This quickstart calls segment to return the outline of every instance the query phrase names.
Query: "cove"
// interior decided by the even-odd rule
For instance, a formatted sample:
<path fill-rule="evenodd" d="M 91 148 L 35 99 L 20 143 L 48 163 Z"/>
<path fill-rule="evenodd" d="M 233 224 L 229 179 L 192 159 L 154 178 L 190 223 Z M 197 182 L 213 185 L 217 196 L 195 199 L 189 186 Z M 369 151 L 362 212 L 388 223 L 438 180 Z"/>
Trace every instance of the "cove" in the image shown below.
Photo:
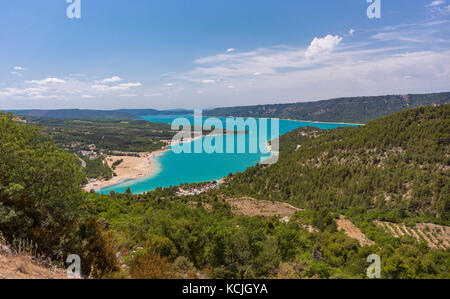
<path fill-rule="evenodd" d="M 108 194 L 111 190 L 122 194 L 129 186 L 133 193 L 142 193 L 153 190 L 159 187 L 163 187 L 176 186 L 185 183 L 195 183 L 218 180 L 225 177 L 231 173 L 242 172 L 248 168 L 254 166 L 264 158 L 269 158 L 271 154 L 264 154 L 259 151 L 253 154 L 249 153 L 240 154 L 236 153 L 230 154 L 225 153 L 221 154 L 215 153 L 211 154 L 203 153 L 198 154 L 194 153 L 182 153 L 176 154 L 172 151 L 168 151 L 156 159 L 160 165 L 160 170 L 151 176 L 136 180 L 122 182 L 122 183 L 99 190 L 99 193 Z M 333 123 L 326 123 L 306 122 L 286 120 L 280 120 L 279 125 L 279 134 L 282 135 L 295 129 L 301 127 L 315 127 L 321 129 L 331 129 L 339 127 L 352 127 L 357 125 Z M 193 115 L 153 115 L 151 116 L 142 116 L 142 118 L 150 122 L 159 122 L 171 124 L 174 119 L 181 117 L 188 118 L 193 125 Z M 224 145 L 226 141 L 225 136 L 207 136 L 206 138 L 223 138 Z M 245 134 L 247 144 L 251 142 L 250 137 L 251 134 Z M 270 140 L 280 136 L 270 136 L 270 126 L 268 134 Z M 219 118 L 224 125 L 228 118 Z M 258 136 L 254 136 L 251 138 L 258 138 Z"/>

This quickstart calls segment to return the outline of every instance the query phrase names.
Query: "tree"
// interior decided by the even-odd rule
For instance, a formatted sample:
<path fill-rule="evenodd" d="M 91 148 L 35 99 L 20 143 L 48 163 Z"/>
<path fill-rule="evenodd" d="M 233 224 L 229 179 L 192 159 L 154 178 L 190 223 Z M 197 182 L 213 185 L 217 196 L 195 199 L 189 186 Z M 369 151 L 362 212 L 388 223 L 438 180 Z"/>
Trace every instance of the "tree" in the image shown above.
<path fill-rule="evenodd" d="M 39 251 L 44 252 L 53 257 L 62 257 L 66 254 L 66 250 L 73 247 L 73 238 L 66 237 L 74 233 L 82 214 L 83 195 L 80 187 L 83 180 L 83 172 L 75 157 L 59 149 L 51 142 L 46 141 L 41 138 L 36 127 L 17 123 L 10 114 L 0 113 L 0 215 L 8 215 L 0 218 L 0 230 L 10 242 L 15 238 L 28 238 L 36 243 Z"/>
<path fill-rule="evenodd" d="M 170 278 L 169 264 L 166 258 L 161 256 L 153 251 L 151 248 L 146 248 L 143 252 L 136 254 L 136 255 L 131 262 L 130 267 L 130 273 L 133 279 L 163 279 Z"/>

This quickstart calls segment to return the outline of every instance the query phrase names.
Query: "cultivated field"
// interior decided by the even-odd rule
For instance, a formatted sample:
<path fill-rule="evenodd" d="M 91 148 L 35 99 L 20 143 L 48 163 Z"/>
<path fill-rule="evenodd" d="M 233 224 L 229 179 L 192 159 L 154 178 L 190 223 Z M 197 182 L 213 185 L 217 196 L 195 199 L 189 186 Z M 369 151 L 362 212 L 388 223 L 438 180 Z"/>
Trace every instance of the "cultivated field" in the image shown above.
<path fill-rule="evenodd" d="M 419 223 L 414 226 L 416 227 L 408 227 L 402 223 L 395 223 L 375 221 L 375 224 L 379 226 L 384 228 L 387 232 L 391 233 L 394 237 L 399 238 L 403 236 L 409 236 L 414 238 L 419 242 L 426 242 L 429 247 L 435 249 L 444 249 L 450 248 L 450 227 L 444 226 L 428 223 Z"/>

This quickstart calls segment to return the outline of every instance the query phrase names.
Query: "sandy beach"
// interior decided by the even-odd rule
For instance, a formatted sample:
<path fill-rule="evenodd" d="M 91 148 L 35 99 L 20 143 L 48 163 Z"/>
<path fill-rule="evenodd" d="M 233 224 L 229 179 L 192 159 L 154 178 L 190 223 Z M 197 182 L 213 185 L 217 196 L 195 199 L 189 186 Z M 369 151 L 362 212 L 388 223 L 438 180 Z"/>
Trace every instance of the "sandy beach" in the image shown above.
<path fill-rule="evenodd" d="M 184 143 L 191 143 L 206 136 L 201 135 L 177 141 L 172 140 L 168 141 L 168 145 L 164 147 L 164 149 L 150 153 L 139 153 L 139 157 L 129 156 L 107 156 L 106 159 L 110 168 L 114 162 L 122 159 L 124 161 L 115 168 L 116 176 L 109 180 L 98 180 L 92 179 L 83 189 L 87 191 L 93 190 L 97 191 L 101 189 L 119 184 L 125 181 L 140 179 L 151 176 L 160 170 L 160 166 L 156 159 L 158 157 L 171 150 L 171 146 Z M 224 134 L 214 134 L 208 136 L 219 136 Z"/>
<path fill-rule="evenodd" d="M 129 156 L 107 156 L 106 161 L 111 168 L 113 163 L 119 160 L 123 160 L 123 162 L 117 166 L 114 172 L 118 175 L 111 179 L 102 181 L 98 180 L 91 180 L 84 188 L 85 191 L 95 190 L 95 191 L 118 184 L 124 181 L 145 178 L 159 171 L 160 166 L 156 159 L 158 157 L 170 150 L 168 149 L 157 151 L 150 153 L 139 153 L 139 157 Z"/>

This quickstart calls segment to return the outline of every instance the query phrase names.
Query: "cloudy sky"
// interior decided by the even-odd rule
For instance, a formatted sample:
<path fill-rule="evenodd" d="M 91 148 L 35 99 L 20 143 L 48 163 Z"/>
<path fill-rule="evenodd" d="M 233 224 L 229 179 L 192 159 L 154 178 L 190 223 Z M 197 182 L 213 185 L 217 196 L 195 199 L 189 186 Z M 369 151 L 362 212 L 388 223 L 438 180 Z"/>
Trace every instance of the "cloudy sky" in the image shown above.
<path fill-rule="evenodd" d="M 212 0 L 123 0 L 105 1 L 81 0 L 81 19 L 69 19 L 66 14 L 67 0 L 13 0 L 0 3 L 0 109 L 29 109 L 85 108 L 100 109 L 134 108 L 206 108 L 210 107 L 310 101 L 346 96 L 396 94 L 450 91 L 450 0 L 381 0 L 381 19 L 368 19 L 366 11 L 369 4 L 364 0 L 230 0 L 226 1 Z"/>

